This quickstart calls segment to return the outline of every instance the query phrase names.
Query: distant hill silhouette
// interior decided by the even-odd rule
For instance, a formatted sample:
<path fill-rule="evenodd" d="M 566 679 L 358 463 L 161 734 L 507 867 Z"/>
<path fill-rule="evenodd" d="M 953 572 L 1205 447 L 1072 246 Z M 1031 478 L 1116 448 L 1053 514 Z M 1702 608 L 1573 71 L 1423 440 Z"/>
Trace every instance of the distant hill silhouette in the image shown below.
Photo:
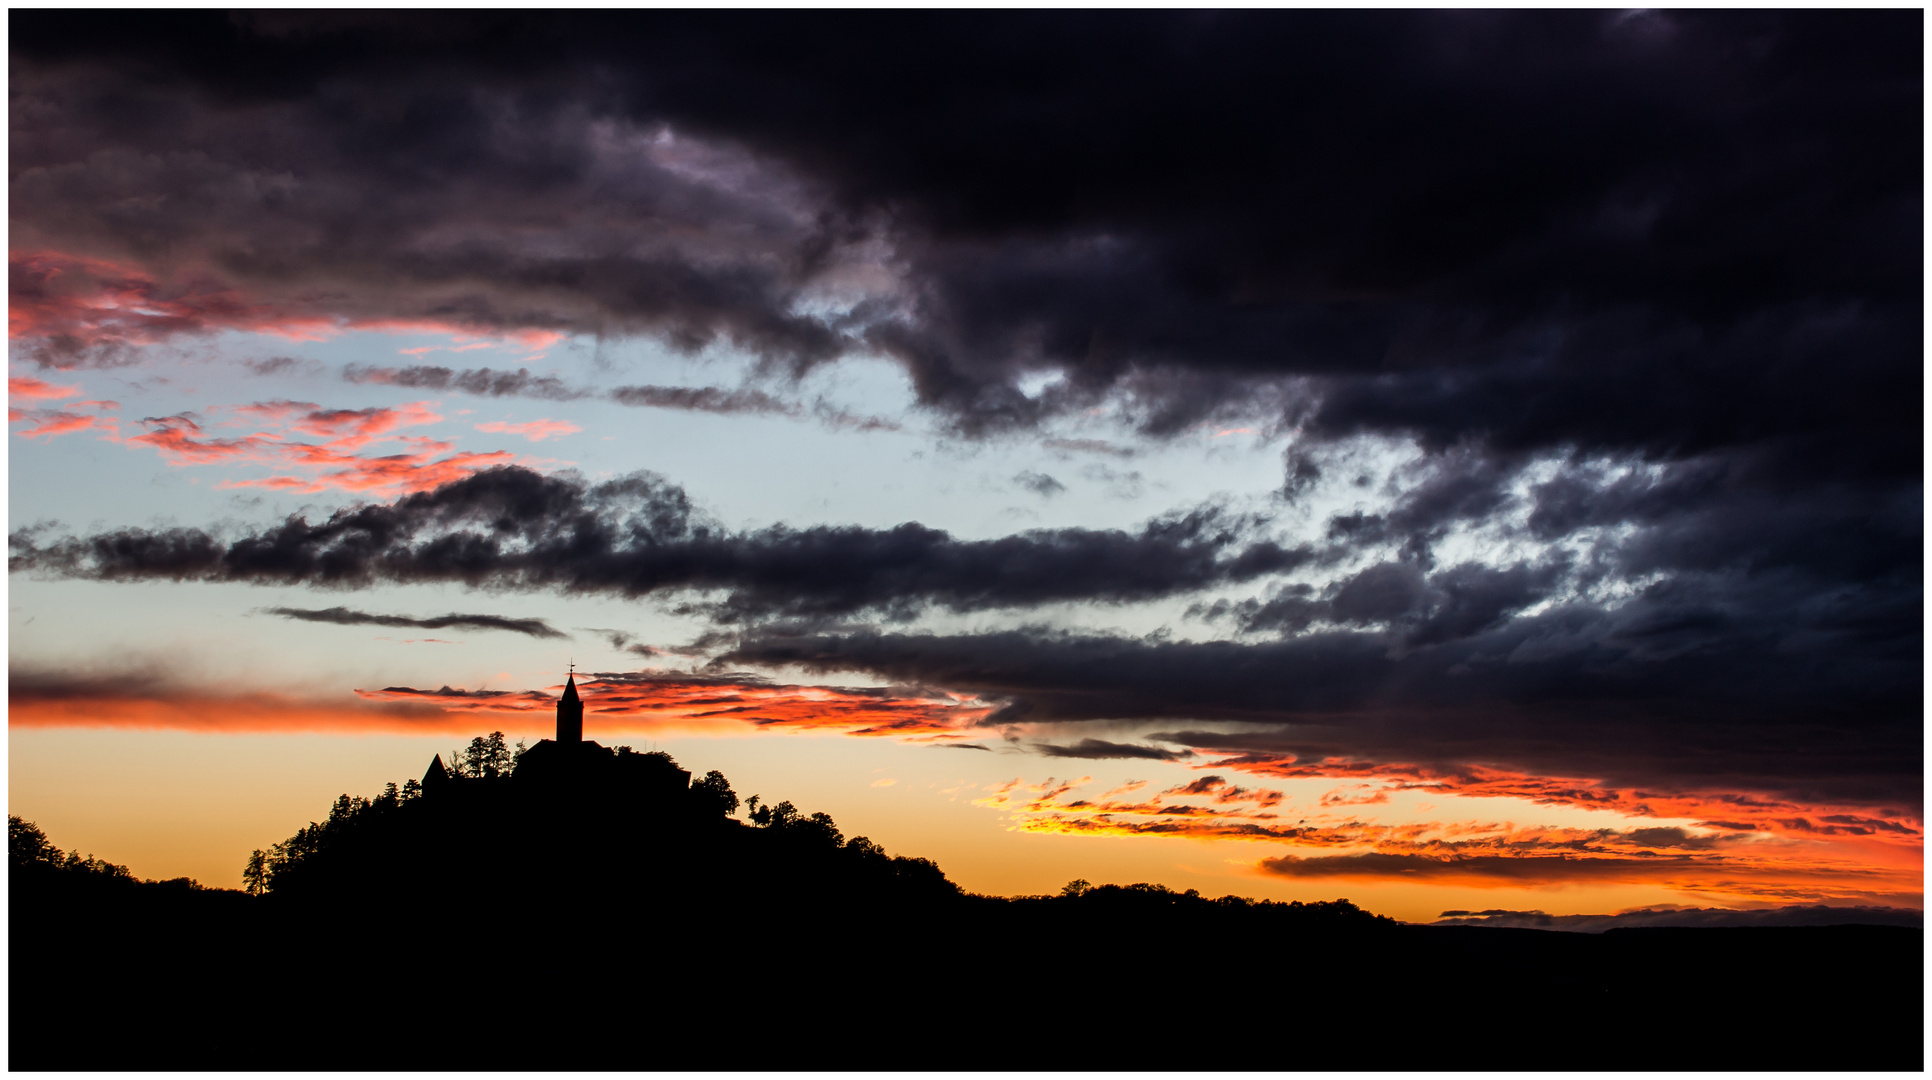
<path fill-rule="evenodd" d="M 250 858 L 244 891 L 136 881 L 124 868 L 61 852 L 32 824 L 10 818 L 11 1069 L 334 1069 L 1920 1069 L 1922 930 L 1893 927 L 1613 930 L 1602 934 L 1404 925 L 1341 900 L 1311 904 L 1203 897 L 1154 885 L 1069 885 L 1057 895 L 1000 899 L 964 893 L 928 860 L 890 855 L 864 837 L 845 838 L 830 816 L 744 800 L 714 771 L 695 782 L 669 756 L 551 739 L 518 753 L 494 733 L 374 798 L 339 797 L 326 817 Z M 1768 992 L 1805 1020 L 1764 1028 Z"/>

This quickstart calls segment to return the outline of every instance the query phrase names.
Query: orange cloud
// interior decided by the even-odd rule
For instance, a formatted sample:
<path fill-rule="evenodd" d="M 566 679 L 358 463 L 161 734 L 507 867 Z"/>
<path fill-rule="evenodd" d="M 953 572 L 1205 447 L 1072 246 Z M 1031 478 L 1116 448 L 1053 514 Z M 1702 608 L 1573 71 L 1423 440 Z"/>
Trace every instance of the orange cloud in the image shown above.
<path fill-rule="evenodd" d="M 327 732 L 361 734 L 473 733 L 490 719 L 486 710 L 412 707 L 407 703 L 374 704 L 321 702 L 268 692 L 233 694 L 210 692 L 101 688 L 92 692 L 49 695 L 10 686 L 9 725 L 27 728 L 101 727 L 109 728 L 180 730 L 209 733 L 272 733 Z"/>
<path fill-rule="evenodd" d="M 514 424 L 502 422 L 489 422 L 476 425 L 476 429 L 483 432 L 520 435 L 534 442 L 579 432 L 583 430 L 579 425 L 565 421 L 540 419 L 533 421 Z"/>
<path fill-rule="evenodd" d="M 1320 805 L 1327 807 L 1361 805 L 1380 805 L 1388 803 L 1389 799 L 1387 790 L 1368 784 L 1353 784 L 1339 787 L 1321 796 Z"/>
<path fill-rule="evenodd" d="M 1230 768 L 1276 778 L 1345 778 L 1377 781 L 1385 791 L 1414 790 L 1466 797 L 1511 797 L 1538 803 L 1613 811 L 1626 816 L 1692 820 L 1715 829 L 1789 836 L 1859 837 L 1921 849 L 1923 842 L 1922 816 L 1904 808 L 1845 804 L 1801 803 L 1749 792 L 1660 792 L 1614 787 L 1596 779 L 1542 776 L 1483 766 L 1444 767 L 1341 759 L 1303 760 L 1287 755 L 1240 753 L 1221 757 L 1209 767 Z"/>
<path fill-rule="evenodd" d="M 1240 805 L 1229 797 L 1243 791 L 1218 776 L 1205 776 L 1140 802 L 1111 801 L 1132 789 L 1118 789 L 1095 801 L 1073 793 L 1086 780 L 1027 784 L 1018 779 L 993 788 L 973 804 L 1003 812 L 1022 831 L 1057 834 L 1257 841 L 1319 852 L 1266 857 L 1255 865 L 1260 872 L 1287 877 L 1435 881 L 1494 886 L 1583 882 L 1659 884 L 1689 892 L 1786 901 L 1901 897 L 1913 894 L 1922 875 L 1922 850 L 1915 844 L 1872 845 L 1869 834 L 1769 835 L 1714 827 L 1647 826 L 1638 821 L 1622 828 L 1530 827 L 1483 821 L 1383 821 L 1316 810 L 1291 822 L 1263 809 L 1280 801 Z M 1337 788 L 1321 801 L 1328 810 L 1377 803 L 1366 784 Z"/>
<path fill-rule="evenodd" d="M 304 700 L 270 693 L 229 694 L 193 687 L 174 687 L 159 679 L 59 677 L 17 672 L 9 685 L 12 722 L 26 726 L 152 727 L 218 731 L 331 730 L 466 730 L 523 719 L 526 730 L 549 727 L 561 686 L 540 690 L 471 690 L 446 686 L 433 690 L 401 686 L 354 690 L 353 702 Z M 670 726 L 691 730 L 756 730 L 824 732 L 866 737 L 889 736 L 924 742 L 959 740 L 994 708 L 990 705 L 935 692 L 774 684 L 749 676 L 706 676 L 681 673 L 639 672 L 586 675 L 577 682 L 587 707 L 588 732 L 650 731 Z"/>
<path fill-rule="evenodd" d="M 1186 784 L 1167 789 L 1155 797 L 1153 801 L 1158 804 L 1164 796 L 1211 796 L 1215 803 L 1224 805 L 1245 802 L 1255 802 L 1260 809 L 1279 805 L 1286 796 L 1280 791 L 1263 789 L 1258 791 L 1233 785 L 1220 776 L 1209 775 Z"/>
<path fill-rule="evenodd" d="M 774 730 L 822 731 L 858 736 L 956 738 L 991 712 L 994 706 L 944 695 L 895 692 L 883 689 L 771 684 L 746 676 L 710 676 L 647 672 L 627 674 L 602 673 L 577 680 L 586 705 L 587 726 L 631 730 L 637 721 L 668 722 L 700 726 L 726 724 Z M 494 712 L 536 712 L 554 708 L 554 697 L 529 691 L 521 696 L 467 691 L 446 687 L 435 692 L 401 687 L 355 693 L 369 700 L 439 703 Z"/>
<path fill-rule="evenodd" d="M 1764 856 L 1747 851 L 1710 854 L 1640 853 L 1541 853 L 1513 855 L 1375 851 L 1346 854 L 1266 858 L 1256 866 L 1263 873 L 1282 877 L 1446 883 L 1499 887 L 1532 885 L 1653 883 L 1684 892 L 1744 901 L 1842 901 L 1881 898 L 1909 900 L 1919 896 L 1923 874 L 1915 868 L 1858 863 L 1844 859 Z"/>

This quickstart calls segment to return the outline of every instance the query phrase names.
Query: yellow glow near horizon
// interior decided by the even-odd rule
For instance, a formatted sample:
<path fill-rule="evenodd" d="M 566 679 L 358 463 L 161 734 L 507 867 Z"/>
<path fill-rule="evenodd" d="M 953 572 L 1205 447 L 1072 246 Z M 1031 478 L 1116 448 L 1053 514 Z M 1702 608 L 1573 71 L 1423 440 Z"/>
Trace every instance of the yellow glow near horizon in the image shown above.
<path fill-rule="evenodd" d="M 836 736 L 699 737 L 666 732 L 663 738 L 609 739 L 668 751 L 693 772 L 720 769 L 739 793 L 831 813 L 847 836 L 866 835 L 894 853 L 931 858 L 966 890 L 997 895 L 1052 893 L 1074 878 L 1123 884 L 1144 881 L 1215 895 L 1310 901 L 1346 897 L 1369 910 L 1407 921 L 1431 921 L 1446 909 L 1535 909 L 1554 914 L 1591 914 L 1664 904 L 1737 907 L 1793 902 L 1728 890 L 1699 894 L 1664 881 L 1535 883 L 1278 877 L 1258 870 L 1262 858 L 1333 853 L 1269 841 L 1029 832 L 1009 814 L 974 803 L 1018 774 L 1036 773 L 1043 761 L 1034 755 L 954 749 Z M 334 734 L 207 734 L 74 728 L 10 730 L 10 812 L 40 823 L 54 843 L 123 864 L 147 878 L 193 877 L 210 886 L 236 887 L 246 856 L 325 816 L 336 794 L 375 795 L 384 783 L 420 776 L 431 757 L 468 741 L 459 737 Z M 1400 792 L 1373 809 L 1379 822 L 1450 821 L 1583 829 L 1653 827 L 1683 823 L 1627 818 L 1602 810 L 1533 804 L 1527 800 Z M 1868 863 L 1865 890 L 1827 889 L 1829 902 L 1917 906 L 1915 849 Z M 1098 794 L 1132 779 L 1151 779 L 1147 789 L 1185 784 L 1205 771 L 1170 762 L 1074 762 L 1094 778 L 1081 788 Z M 1296 779 L 1273 783 L 1287 793 L 1283 818 L 1315 809 L 1332 780 Z M 534 741 L 550 732 L 520 725 L 505 732 Z"/>

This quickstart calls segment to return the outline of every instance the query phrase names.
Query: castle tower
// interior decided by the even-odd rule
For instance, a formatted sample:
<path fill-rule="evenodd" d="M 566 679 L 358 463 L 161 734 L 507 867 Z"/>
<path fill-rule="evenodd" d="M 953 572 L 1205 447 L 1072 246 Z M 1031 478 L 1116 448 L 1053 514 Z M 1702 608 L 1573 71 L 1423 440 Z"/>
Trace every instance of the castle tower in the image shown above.
<path fill-rule="evenodd" d="M 577 744 L 582 742 L 582 722 L 584 707 L 574 683 L 574 670 L 567 680 L 564 692 L 557 705 L 556 742 L 562 744 Z"/>

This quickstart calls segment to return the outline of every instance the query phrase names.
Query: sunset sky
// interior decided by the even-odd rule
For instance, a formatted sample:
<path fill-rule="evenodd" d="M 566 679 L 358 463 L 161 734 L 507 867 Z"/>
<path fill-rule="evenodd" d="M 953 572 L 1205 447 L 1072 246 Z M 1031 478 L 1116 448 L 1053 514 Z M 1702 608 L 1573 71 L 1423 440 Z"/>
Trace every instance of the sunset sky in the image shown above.
<path fill-rule="evenodd" d="M 1077 878 L 1283 899 L 1343 898 L 1404 920 L 1448 911 L 1923 904 L 1921 14 L 1855 13 L 270 13 L 10 12 L 9 811 L 139 875 L 237 887 L 247 854 L 487 731 L 547 738 L 568 664 L 578 669 L 588 739 L 654 749 L 940 866 L 970 891 L 1039 894 Z"/>

